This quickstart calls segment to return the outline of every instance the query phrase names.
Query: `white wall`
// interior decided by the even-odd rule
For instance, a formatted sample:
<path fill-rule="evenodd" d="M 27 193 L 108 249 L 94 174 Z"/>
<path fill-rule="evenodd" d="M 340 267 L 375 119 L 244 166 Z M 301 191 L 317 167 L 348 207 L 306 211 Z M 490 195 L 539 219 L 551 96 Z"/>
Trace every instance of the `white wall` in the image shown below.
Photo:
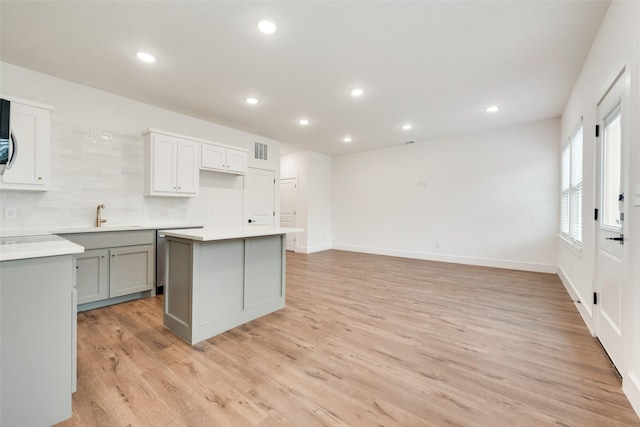
<path fill-rule="evenodd" d="M 310 253 L 330 249 L 332 246 L 331 242 L 332 180 L 332 159 L 326 155 L 310 151 L 304 151 L 282 156 L 281 163 L 281 178 L 298 177 L 297 227 L 304 228 L 304 232 L 298 233 L 296 245 L 296 252 Z"/>
<path fill-rule="evenodd" d="M 623 271 L 623 317 L 622 330 L 624 339 L 623 388 L 635 409 L 640 415 L 640 208 L 631 206 L 631 190 L 640 183 L 640 70 L 640 2 L 622 1 L 613 1 L 609 9 L 566 106 L 562 118 L 562 139 L 566 140 L 582 115 L 585 123 L 584 156 L 583 246 L 581 251 L 574 250 L 560 239 L 558 257 L 560 276 L 571 294 L 582 302 L 577 306 L 588 327 L 595 333 L 596 327 L 591 295 L 594 290 L 596 222 L 591 220 L 594 208 L 600 203 L 595 199 L 596 161 L 596 143 L 593 128 L 597 120 L 597 104 L 620 71 L 626 67 L 629 86 L 624 100 L 627 110 L 629 138 L 627 189 L 628 210 L 625 220 L 629 263 L 628 271 Z"/>
<path fill-rule="evenodd" d="M 4 220 L 0 214 L 0 235 L 44 232 L 57 228 L 93 226 L 96 204 L 105 203 L 104 215 L 110 225 L 149 223 L 160 224 L 183 224 L 242 225 L 244 213 L 244 178 L 207 171 L 200 171 L 200 197 L 193 198 L 144 197 L 144 165 L 142 132 L 150 127 L 249 149 L 249 166 L 279 172 L 279 142 L 170 111 L 5 63 L 0 63 L 0 93 L 52 105 L 51 172 L 51 190 L 46 192 L 0 191 L 0 204 L 4 207 L 16 207 L 18 218 Z M 253 143 L 256 141 L 268 144 L 270 157 L 268 161 L 253 159 Z"/>
<path fill-rule="evenodd" d="M 538 271 L 555 272 L 556 240 L 558 226 L 559 150 L 559 120 L 549 120 L 496 130 L 463 135 L 385 149 L 334 157 L 333 194 L 333 247 L 338 249 L 461 263 Z"/>

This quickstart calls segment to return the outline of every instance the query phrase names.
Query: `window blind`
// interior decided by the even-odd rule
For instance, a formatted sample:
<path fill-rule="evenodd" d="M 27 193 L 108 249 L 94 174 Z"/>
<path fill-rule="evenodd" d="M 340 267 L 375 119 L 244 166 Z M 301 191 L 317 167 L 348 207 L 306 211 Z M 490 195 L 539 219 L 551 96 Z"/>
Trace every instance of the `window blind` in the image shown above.
<path fill-rule="evenodd" d="M 570 144 L 563 149 L 562 156 L 562 166 L 561 189 L 561 233 L 569 237 L 569 224 L 570 220 L 569 207 L 570 174 Z"/>
<path fill-rule="evenodd" d="M 582 210 L 583 188 L 583 129 L 581 126 L 571 139 L 571 175 L 570 179 L 571 183 L 570 220 L 570 237 L 578 242 L 582 242 Z"/>
<path fill-rule="evenodd" d="M 561 234 L 573 242 L 578 243 L 582 242 L 582 218 L 583 182 L 583 129 L 581 125 L 576 132 L 570 138 L 569 143 L 562 151 L 561 199 Z"/>

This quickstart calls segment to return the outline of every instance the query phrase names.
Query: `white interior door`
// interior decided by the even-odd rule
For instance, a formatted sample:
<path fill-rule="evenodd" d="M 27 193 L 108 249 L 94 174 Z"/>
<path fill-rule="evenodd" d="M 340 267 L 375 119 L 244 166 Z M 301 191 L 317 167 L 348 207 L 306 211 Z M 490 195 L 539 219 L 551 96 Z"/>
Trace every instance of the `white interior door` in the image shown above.
<path fill-rule="evenodd" d="M 297 176 L 292 178 L 284 178 L 280 180 L 280 226 L 293 228 L 297 227 L 297 190 L 298 180 Z M 291 251 L 295 250 L 296 240 L 296 233 L 291 233 L 286 235 L 286 249 Z"/>
<path fill-rule="evenodd" d="M 625 281 L 626 259 L 628 252 L 625 246 L 628 242 L 624 237 L 624 220 L 625 208 L 624 203 L 625 175 L 625 126 L 623 112 L 624 75 L 621 75 L 598 105 L 599 138 L 598 143 L 600 160 L 598 170 L 598 193 L 600 201 L 600 212 L 597 230 L 597 243 L 596 252 L 597 272 L 596 276 L 597 300 L 595 307 L 597 336 L 613 362 L 621 373 L 623 371 L 622 349 L 624 332 L 622 328 L 622 290 Z"/>
<path fill-rule="evenodd" d="M 249 168 L 246 177 L 245 185 L 246 219 L 246 224 L 251 225 L 265 225 L 274 226 L 275 210 L 275 172 L 273 171 L 253 168 Z"/>

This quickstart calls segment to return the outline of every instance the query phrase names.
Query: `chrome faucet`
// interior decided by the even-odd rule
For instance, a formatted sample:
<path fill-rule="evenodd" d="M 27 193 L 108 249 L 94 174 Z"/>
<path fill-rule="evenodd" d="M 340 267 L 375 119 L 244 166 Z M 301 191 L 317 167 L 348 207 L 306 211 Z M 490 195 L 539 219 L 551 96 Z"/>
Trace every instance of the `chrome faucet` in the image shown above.
<path fill-rule="evenodd" d="M 101 218 L 101 210 L 105 208 L 105 204 L 101 204 L 97 206 L 96 226 L 97 227 L 101 227 L 103 223 L 107 222 L 107 220 Z"/>

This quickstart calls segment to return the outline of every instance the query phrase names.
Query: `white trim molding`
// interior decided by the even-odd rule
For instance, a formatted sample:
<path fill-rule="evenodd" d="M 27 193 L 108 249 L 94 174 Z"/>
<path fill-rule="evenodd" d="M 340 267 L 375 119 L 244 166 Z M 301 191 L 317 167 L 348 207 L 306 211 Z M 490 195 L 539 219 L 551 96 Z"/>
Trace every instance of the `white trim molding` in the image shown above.
<path fill-rule="evenodd" d="M 323 244 L 325 245 L 304 246 L 296 246 L 296 248 L 295 252 L 309 254 L 313 253 L 332 249 L 332 248 L 331 244 Z"/>
<path fill-rule="evenodd" d="M 558 275 L 565 288 L 576 306 L 585 324 L 589 330 L 592 336 L 596 336 L 595 328 L 593 322 L 593 307 L 590 300 L 579 292 L 568 277 L 562 267 L 558 267 L 557 272 Z"/>
<path fill-rule="evenodd" d="M 623 379 L 623 385 L 622 387 L 623 391 L 629 400 L 633 408 L 640 418 L 640 381 L 637 376 L 633 373 L 629 372 Z"/>
<path fill-rule="evenodd" d="M 487 267 L 547 273 L 557 273 L 557 267 L 552 264 L 537 263 L 522 261 L 483 258 L 446 255 L 430 253 L 388 249 L 336 244 L 338 245 L 333 245 L 333 249 L 347 251 L 400 257 L 450 263 L 471 265 Z"/>

